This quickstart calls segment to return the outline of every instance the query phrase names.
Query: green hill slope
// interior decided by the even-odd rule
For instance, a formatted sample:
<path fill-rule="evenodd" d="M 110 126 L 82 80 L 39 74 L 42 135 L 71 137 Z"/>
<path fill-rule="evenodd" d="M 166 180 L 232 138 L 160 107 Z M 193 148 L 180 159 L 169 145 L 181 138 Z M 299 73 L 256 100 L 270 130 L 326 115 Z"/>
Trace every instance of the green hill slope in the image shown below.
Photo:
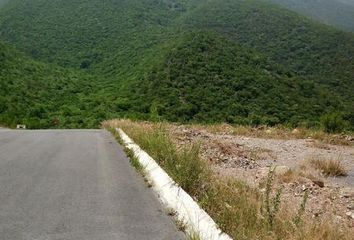
<path fill-rule="evenodd" d="M 261 1 L 243 1 L 222 0 L 218 1 L 210 1 L 196 9 L 187 16 L 184 21 L 191 29 L 203 29 L 212 30 L 227 36 L 270 57 L 275 64 L 281 65 L 290 71 L 294 74 L 304 76 L 311 78 L 315 81 L 334 86 L 341 85 L 353 89 L 354 63 L 352 57 L 354 54 L 354 34 L 337 31 L 304 19 L 289 11 L 268 4 Z"/>
<path fill-rule="evenodd" d="M 48 65 L 34 61 L 17 52 L 14 48 L 6 44 L 0 42 L 0 122 L 12 127 L 20 122 L 32 128 L 88 127 L 96 127 L 99 122 L 95 115 L 95 109 L 92 105 L 92 99 L 87 96 L 92 93 L 95 87 L 91 83 L 91 77 L 84 74 L 65 69 L 52 65 Z M 92 111 L 88 116 L 87 108 Z M 90 99 L 90 102 L 86 100 Z"/>
<path fill-rule="evenodd" d="M 34 58 L 44 61 L 58 64 L 65 67 L 85 68 L 92 68 L 100 72 L 116 73 L 122 71 L 120 68 L 125 68 L 130 64 L 137 64 L 137 58 L 144 54 L 145 50 L 161 42 L 165 37 L 165 31 L 168 25 L 183 11 L 182 7 L 169 5 L 166 1 L 138 0 L 122 0 L 116 1 L 112 0 L 104 1 L 97 0 L 63 1 L 32 0 L 28 1 L 18 0 L 13 0 L 0 12 L 0 36 L 8 41 L 13 42 L 18 48 Z"/>
<path fill-rule="evenodd" d="M 322 115 L 337 110 L 354 126 L 354 98 L 352 94 L 354 90 L 354 60 L 354 35 L 336 30 L 305 19 L 290 11 L 262 1 L 220 0 L 198 0 L 188 1 L 166 0 L 161 1 L 151 0 L 111 0 L 102 2 L 98 0 L 59 1 L 31 0 L 13 0 L 0 10 L 0 38 L 10 42 L 26 55 L 44 63 L 33 62 L 27 58 L 28 64 L 39 64 L 44 70 L 33 73 L 32 77 L 47 84 L 45 80 L 47 74 L 55 79 L 51 81 L 60 84 L 68 80 L 69 89 L 61 95 L 64 100 L 68 96 L 68 105 L 75 110 L 74 116 L 65 116 L 59 107 L 47 108 L 48 115 L 40 115 L 37 120 L 50 121 L 54 117 L 65 117 L 60 126 L 73 127 L 91 127 L 103 118 L 118 117 L 149 118 L 151 111 L 163 118 L 174 121 L 201 121 L 206 122 L 225 121 L 238 123 L 267 124 L 282 123 L 316 125 Z M 25 69 L 18 64 L 19 81 L 26 84 Z M 53 69 L 68 74 L 59 79 Z M 26 115 L 16 116 L 16 121 L 32 118 Z M 54 101 L 49 98 L 40 101 L 49 106 Z M 1 78 L 7 78 L 13 72 L 1 72 Z M 8 122 L 14 117 L 5 117 L 2 112 L 0 116 Z M 49 95 L 55 95 L 56 89 L 51 87 Z M 11 96 L 22 95 L 15 91 Z M 4 97 L 8 98 L 8 92 L 4 92 Z"/>
<path fill-rule="evenodd" d="M 172 50 L 167 53 L 162 64 L 157 65 L 138 88 L 136 105 L 148 110 L 152 106 L 161 115 L 172 121 L 195 121 L 210 122 L 221 121 L 235 123 L 260 124 L 268 124 L 272 125 L 287 122 L 296 123 L 309 120 L 319 120 L 314 116 L 320 116 L 329 110 L 340 110 L 344 111 L 347 109 L 341 99 L 326 88 L 315 84 L 310 80 L 292 75 L 281 67 L 274 66 L 265 56 L 244 47 L 214 33 L 204 32 L 197 32 L 184 35 L 177 39 L 168 47 Z"/>

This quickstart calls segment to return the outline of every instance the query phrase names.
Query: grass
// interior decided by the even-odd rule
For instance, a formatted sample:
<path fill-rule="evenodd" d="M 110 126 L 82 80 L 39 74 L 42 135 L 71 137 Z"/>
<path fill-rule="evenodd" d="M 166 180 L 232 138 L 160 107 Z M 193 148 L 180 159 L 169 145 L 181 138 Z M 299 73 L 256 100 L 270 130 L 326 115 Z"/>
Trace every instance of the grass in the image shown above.
<path fill-rule="evenodd" d="M 274 159 L 276 158 L 276 156 L 272 150 L 264 148 L 256 148 L 252 149 L 249 149 L 249 155 L 250 159 L 256 160 Z"/>
<path fill-rule="evenodd" d="M 135 122 L 127 120 L 114 120 L 102 123 L 104 127 L 120 127 L 138 144 L 156 160 L 174 180 L 192 196 L 199 204 L 216 222 L 221 229 L 235 239 L 307 239 L 311 240 L 318 239 L 351 239 L 352 231 L 344 227 L 339 227 L 333 222 L 326 219 L 316 219 L 316 222 L 305 214 L 308 193 L 304 193 L 304 200 L 295 207 L 283 205 L 281 197 L 281 189 L 273 189 L 273 175 L 270 173 L 265 184 L 267 190 L 263 193 L 257 188 L 253 188 L 238 179 L 221 177 L 213 174 L 208 165 L 199 156 L 200 147 L 192 143 L 191 146 L 177 149 L 166 130 L 167 126 L 162 123 Z"/>
<path fill-rule="evenodd" d="M 144 167 L 142 166 L 132 150 L 126 147 L 125 148 L 123 141 L 120 136 L 119 133 L 116 132 L 114 128 L 107 128 L 113 135 L 121 146 L 124 146 L 124 148 L 124 150 L 130 160 L 130 161 L 132 165 L 140 174 L 144 176 L 145 175 L 144 171 Z"/>
<path fill-rule="evenodd" d="M 332 176 L 334 177 L 347 176 L 347 171 L 343 165 L 340 159 L 326 159 L 314 158 L 310 160 L 311 165 L 322 172 L 322 174 L 326 176 L 327 177 Z"/>

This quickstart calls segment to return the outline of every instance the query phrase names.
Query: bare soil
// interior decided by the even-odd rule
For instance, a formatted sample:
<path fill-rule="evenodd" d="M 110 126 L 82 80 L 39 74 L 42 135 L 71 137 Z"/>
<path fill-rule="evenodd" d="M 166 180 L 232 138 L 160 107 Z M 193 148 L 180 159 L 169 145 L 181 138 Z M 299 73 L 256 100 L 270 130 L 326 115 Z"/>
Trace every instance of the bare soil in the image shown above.
<path fill-rule="evenodd" d="M 286 205 L 297 208 L 301 201 L 305 190 L 309 190 L 309 198 L 306 212 L 314 219 L 321 217 L 326 217 L 354 228 L 354 146 L 351 144 L 347 146 L 327 144 L 311 138 L 303 139 L 274 139 L 260 138 L 229 134 L 228 132 L 213 132 L 205 128 L 177 125 L 170 125 L 168 129 L 177 146 L 186 146 L 197 143 L 201 148 L 201 157 L 209 162 L 215 172 L 222 176 L 239 178 L 254 187 L 258 187 L 263 191 L 264 182 L 271 167 L 276 167 L 276 175 L 275 188 L 281 187 L 283 191 L 282 198 Z M 340 161 L 346 170 L 348 175 L 344 177 L 324 177 L 319 170 L 313 168 L 310 163 L 310 159 L 330 159 Z"/>

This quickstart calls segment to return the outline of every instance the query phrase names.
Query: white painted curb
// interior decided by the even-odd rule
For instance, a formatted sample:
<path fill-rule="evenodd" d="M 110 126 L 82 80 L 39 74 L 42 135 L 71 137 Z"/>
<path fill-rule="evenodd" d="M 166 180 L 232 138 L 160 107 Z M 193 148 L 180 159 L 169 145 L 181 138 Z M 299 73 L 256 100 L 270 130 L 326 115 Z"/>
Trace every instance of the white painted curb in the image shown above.
<path fill-rule="evenodd" d="M 173 209 L 177 214 L 177 218 L 186 224 L 186 231 L 191 234 L 196 233 L 203 240 L 233 240 L 226 234 L 221 232 L 221 231 L 211 217 L 202 209 L 199 206 L 182 188 L 178 186 L 160 166 L 144 151 L 137 145 L 120 129 L 116 127 L 116 130 L 119 134 L 125 145 L 128 149 L 132 150 L 140 163 L 144 168 L 147 179 L 152 183 L 152 187 L 157 194 L 164 205 L 169 209 Z"/>

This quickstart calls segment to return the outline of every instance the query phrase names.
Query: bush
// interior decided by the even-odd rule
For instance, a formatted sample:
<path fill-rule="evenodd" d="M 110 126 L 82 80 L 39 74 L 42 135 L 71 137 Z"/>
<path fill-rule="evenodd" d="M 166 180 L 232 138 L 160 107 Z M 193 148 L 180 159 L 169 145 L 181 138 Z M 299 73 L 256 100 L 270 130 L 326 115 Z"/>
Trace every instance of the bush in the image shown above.
<path fill-rule="evenodd" d="M 321 122 L 322 123 L 324 130 L 328 133 L 337 133 L 342 131 L 345 127 L 346 123 L 343 119 L 340 113 L 330 113 L 323 116 L 322 115 Z"/>
<path fill-rule="evenodd" d="M 320 159 L 312 159 L 311 162 L 312 165 L 317 169 L 321 171 L 324 175 L 328 177 L 329 176 L 337 177 L 340 176 L 346 176 L 348 175 L 347 171 L 343 165 L 340 160 L 336 160 L 328 159 L 324 160 Z"/>

